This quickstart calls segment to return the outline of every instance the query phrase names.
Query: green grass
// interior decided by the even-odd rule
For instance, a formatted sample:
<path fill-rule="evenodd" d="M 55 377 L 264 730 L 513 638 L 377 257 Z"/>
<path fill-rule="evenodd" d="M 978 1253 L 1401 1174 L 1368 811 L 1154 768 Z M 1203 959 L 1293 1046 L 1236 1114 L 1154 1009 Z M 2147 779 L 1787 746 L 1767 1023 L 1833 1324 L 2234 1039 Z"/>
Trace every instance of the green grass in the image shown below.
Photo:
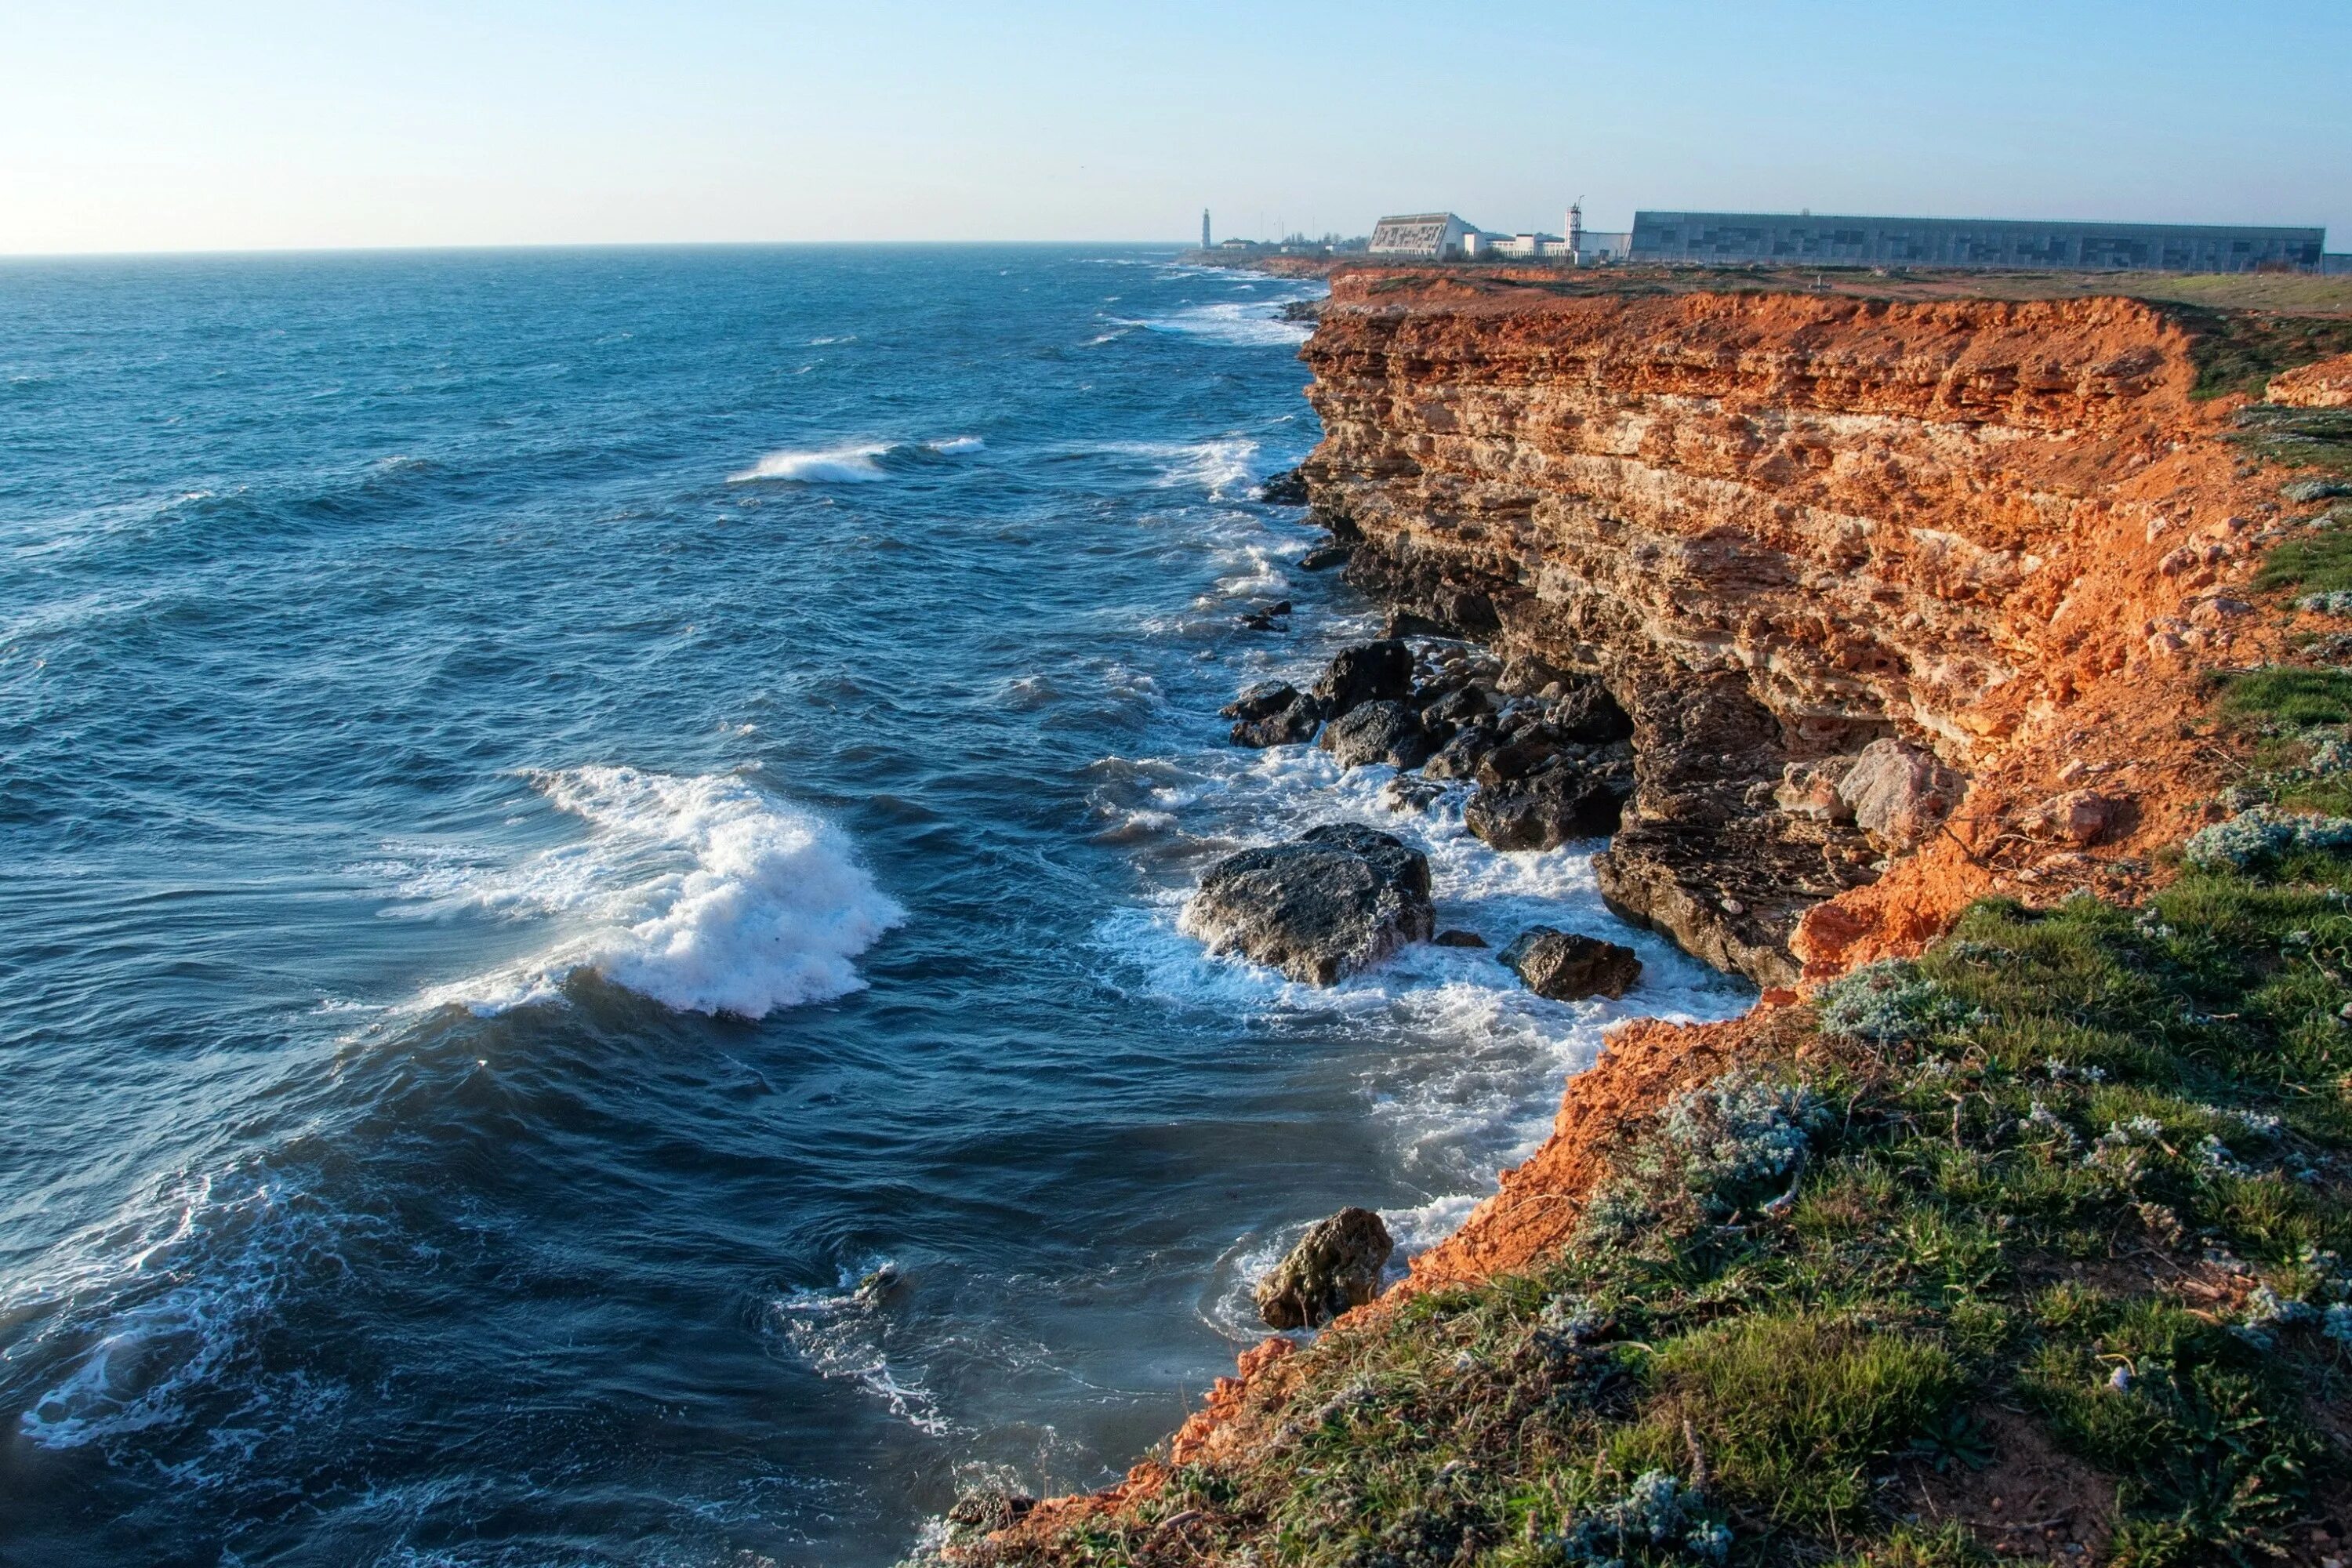
<path fill-rule="evenodd" d="M 2199 373 L 2191 395 L 2205 399 L 2239 392 L 2260 397 L 2270 376 L 2288 369 L 2352 351 L 2352 319 L 2284 314 L 2271 310 L 2218 308 L 2195 300 L 2188 289 L 2175 289 L 2166 311 L 2191 333 L 2191 356 Z M 2314 279 L 2327 299 L 2339 299 L 2346 290 L 2327 288 L 2327 280 Z M 2210 299 L 2224 299 L 2226 286 L 2217 279 Z M 2243 294 L 2250 286 L 2241 282 L 2239 291 Z"/>
<path fill-rule="evenodd" d="M 2259 405 L 2240 410 L 2231 439 L 2254 458 L 2290 468 L 2315 468 L 2333 475 L 2352 475 L 2352 409 L 2306 409 Z"/>
<path fill-rule="evenodd" d="M 2352 1413 L 2347 1352 L 2319 1315 L 2352 1289 L 2352 862 L 2309 856 L 2263 876 L 2191 870 L 2137 910 L 2078 897 L 2052 910 L 1987 901 L 1917 963 L 1843 983 L 1822 1010 L 1852 1033 L 1817 1036 L 1801 1058 L 1734 1073 L 1628 1142 L 1590 1208 L 1585 1240 L 1524 1276 L 1428 1293 L 1304 1349 L 1297 1389 L 1259 1418 L 1267 1438 L 1233 1461 L 1182 1469 L 1158 1496 L 1055 1539 L 1040 1561 L 1114 1564 L 1184 1561 L 1160 1526 L 1180 1520 L 1185 1552 L 1253 1552 L 1262 1565 L 1670 1563 L 1771 1563 L 1954 1564 L 1984 1561 L 1969 1531 L 1907 1519 L 1917 1486 L 1962 1483 L 2000 1448 L 1974 1411 L 2008 1405 L 2106 1490 L 2110 1561 L 2138 1565 L 2265 1560 L 2312 1513 L 2315 1479 L 2352 1466 L 2313 1412 Z M 1655 1540 L 1625 1521 L 1666 1518 Z M 1664 1515 L 1636 1506 L 1672 1492 Z"/>
<path fill-rule="evenodd" d="M 2284 542 L 2269 552 L 2252 582 L 2258 590 L 2296 589 L 2308 594 L 2352 589 L 2352 533 L 2333 525 Z"/>
<path fill-rule="evenodd" d="M 2278 666 L 2225 677 L 2218 710 L 2226 718 L 2263 721 L 2299 728 L 2352 722 L 2352 671 Z"/>

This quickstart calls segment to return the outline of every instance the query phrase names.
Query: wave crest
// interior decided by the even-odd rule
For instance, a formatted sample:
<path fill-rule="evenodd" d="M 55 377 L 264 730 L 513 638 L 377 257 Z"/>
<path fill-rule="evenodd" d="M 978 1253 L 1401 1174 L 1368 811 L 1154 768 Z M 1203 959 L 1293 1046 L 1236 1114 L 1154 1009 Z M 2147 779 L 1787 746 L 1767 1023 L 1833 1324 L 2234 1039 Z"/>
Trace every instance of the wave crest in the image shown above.
<path fill-rule="evenodd" d="M 458 1004 L 486 1014 L 553 997 L 565 978 L 583 968 L 675 1010 L 761 1018 L 778 1009 L 827 1000 L 864 988 L 854 960 L 907 916 L 902 907 L 877 889 L 839 829 L 732 774 L 669 776 L 627 767 L 594 766 L 533 774 L 532 782 L 554 805 L 584 820 L 595 833 L 588 844 L 546 852 L 511 875 L 487 879 L 467 890 L 467 900 L 485 908 L 511 908 L 519 900 L 545 912 L 584 919 L 589 928 L 530 963 L 427 992 L 425 1005 Z"/>

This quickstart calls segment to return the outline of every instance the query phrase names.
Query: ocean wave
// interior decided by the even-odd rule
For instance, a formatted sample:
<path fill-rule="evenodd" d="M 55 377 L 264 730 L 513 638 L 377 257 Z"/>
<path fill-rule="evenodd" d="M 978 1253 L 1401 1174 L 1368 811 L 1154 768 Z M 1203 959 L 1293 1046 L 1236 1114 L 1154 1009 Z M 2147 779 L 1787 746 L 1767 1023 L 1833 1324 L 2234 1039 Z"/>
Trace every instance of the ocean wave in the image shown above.
<path fill-rule="evenodd" d="M 1298 346 L 1306 342 L 1312 333 L 1312 324 L 1286 320 L 1280 314 L 1286 300 L 1253 300 L 1212 303 L 1187 308 L 1169 316 L 1145 319 L 1136 323 L 1149 330 L 1236 347 Z"/>
<path fill-rule="evenodd" d="M 777 1009 L 828 1000 L 864 987 L 854 960 L 907 917 L 901 906 L 878 890 L 839 830 L 733 774 L 667 775 L 625 767 L 593 766 L 532 774 L 532 783 L 557 807 L 585 821 L 593 832 L 585 843 L 544 851 L 518 867 L 482 875 L 439 868 L 421 885 L 441 907 L 457 901 L 496 910 L 559 916 L 584 926 L 537 959 L 425 992 L 422 1005 L 462 1005 L 482 1014 L 553 999 L 569 974 L 584 969 L 675 1010 L 760 1018 Z"/>
<path fill-rule="evenodd" d="M 886 445 L 859 445 L 809 450 L 781 450 L 765 455 L 747 468 L 729 476 L 730 484 L 770 480 L 806 483 L 850 483 L 880 481 L 887 477 L 875 461 L 891 449 Z"/>
<path fill-rule="evenodd" d="M 1158 464 L 1157 486 L 1165 489 L 1199 487 L 1213 500 L 1227 500 L 1246 489 L 1255 478 L 1260 442 L 1247 437 L 1231 436 L 1188 443 L 1121 443 L 1108 449 L 1117 454 L 1142 458 Z"/>
<path fill-rule="evenodd" d="M 249 1446 L 338 1396 L 338 1391 L 255 1365 L 257 1342 L 297 1278 L 341 1271 L 337 1226 L 299 1184 L 266 1171 L 243 1168 L 221 1175 L 176 1173 L 108 1220 L 68 1240 L 0 1295 L 0 1320 L 40 1325 L 9 1350 L 8 1363 L 45 1372 L 17 1421 L 25 1438 L 57 1450 L 107 1445 L 144 1433 L 206 1429 L 206 1450 Z M 206 1479 L 201 1458 L 181 1472 L 184 1479 Z"/>
<path fill-rule="evenodd" d="M 729 482 L 780 481 L 808 484 L 878 482 L 891 477 L 884 461 L 894 456 L 961 457 L 984 450 L 986 440 L 975 436 L 960 436 L 924 442 L 868 443 L 814 449 L 786 449 L 768 454 L 749 468 L 729 476 Z"/>

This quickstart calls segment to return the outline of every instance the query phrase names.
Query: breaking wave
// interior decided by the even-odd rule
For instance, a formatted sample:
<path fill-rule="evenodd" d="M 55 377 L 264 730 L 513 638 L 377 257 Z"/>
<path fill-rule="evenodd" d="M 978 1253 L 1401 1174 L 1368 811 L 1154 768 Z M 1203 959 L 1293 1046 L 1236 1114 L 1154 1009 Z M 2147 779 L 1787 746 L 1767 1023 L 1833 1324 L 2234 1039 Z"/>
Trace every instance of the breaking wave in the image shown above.
<path fill-rule="evenodd" d="M 866 443 L 812 449 L 783 449 L 765 455 L 748 468 L 729 476 L 729 483 L 772 481 L 810 484 L 877 482 L 891 477 L 884 460 L 897 455 L 966 456 L 985 449 L 985 440 L 980 437 L 963 436 L 919 443 Z"/>
<path fill-rule="evenodd" d="M 484 1014 L 555 998 L 565 978 L 583 969 L 677 1010 L 760 1018 L 777 1009 L 832 999 L 864 987 L 853 960 L 907 917 L 901 906 L 878 890 L 839 830 L 733 774 L 669 776 L 627 767 L 594 766 L 534 774 L 531 782 L 555 806 L 585 821 L 593 832 L 586 842 L 543 852 L 509 871 L 457 874 L 443 885 L 417 888 L 441 902 L 565 918 L 582 926 L 551 951 L 526 963 L 428 991 L 424 1005 L 461 1005 Z"/>

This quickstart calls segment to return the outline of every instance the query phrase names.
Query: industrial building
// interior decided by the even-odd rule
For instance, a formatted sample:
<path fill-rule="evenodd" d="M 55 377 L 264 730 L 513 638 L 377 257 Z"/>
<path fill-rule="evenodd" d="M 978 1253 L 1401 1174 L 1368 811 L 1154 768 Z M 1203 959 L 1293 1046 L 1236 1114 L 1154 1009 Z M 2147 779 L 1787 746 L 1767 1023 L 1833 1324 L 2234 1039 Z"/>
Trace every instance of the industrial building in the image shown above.
<path fill-rule="evenodd" d="M 1475 241 L 1467 238 L 1479 231 L 1451 212 L 1385 216 L 1377 223 L 1368 248 L 1370 255 L 1440 259 L 1456 258 L 1474 252 Z"/>
<path fill-rule="evenodd" d="M 2317 270 L 2322 265 L 2326 230 L 2315 227 L 2252 227 L 1646 211 L 1636 213 L 1630 249 L 1635 263 L 1803 264 L 2215 272 L 2250 271 L 2264 265 Z"/>

